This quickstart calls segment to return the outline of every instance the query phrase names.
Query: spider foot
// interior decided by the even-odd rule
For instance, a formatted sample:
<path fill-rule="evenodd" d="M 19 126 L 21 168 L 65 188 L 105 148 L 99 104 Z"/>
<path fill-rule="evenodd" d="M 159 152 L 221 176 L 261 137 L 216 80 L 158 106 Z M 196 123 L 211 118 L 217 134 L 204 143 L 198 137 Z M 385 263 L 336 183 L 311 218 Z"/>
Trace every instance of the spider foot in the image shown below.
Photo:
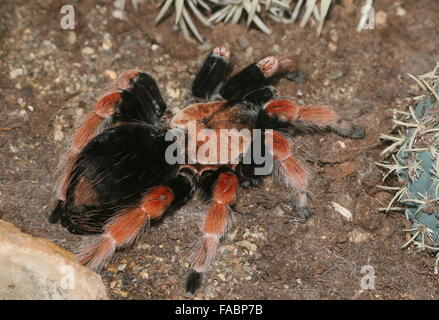
<path fill-rule="evenodd" d="M 344 119 L 339 119 L 335 124 L 331 126 L 332 130 L 336 133 L 343 137 L 349 138 L 352 139 L 362 139 L 366 136 L 365 129 L 361 127 L 354 125 L 353 125 L 348 121 Z"/>
<path fill-rule="evenodd" d="M 230 50 L 223 46 L 219 46 L 214 49 L 207 57 L 197 74 L 192 84 L 191 92 L 194 98 L 198 99 L 211 100 L 213 96 L 217 94 L 219 85 L 224 81 L 226 72 L 230 61 Z"/>
<path fill-rule="evenodd" d="M 191 294 L 195 294 L 195 293 L 199 288 L 202 282 L 202 279 L 203 273 L 198 272 L 192 269 L 189 272 L 186 283 L 186 292 L 190 293 Z"/>
<path fill-rule="evenodd" d="M 361 127 L 357 126 L 353 126 L 351 131 L 347 137 L 351 139 L 361 139 L 365 138 L 366 134 L 365 129 Z"/>
<path fill-rule="evenodd" d="M 212 53 L 213 54 L 217 55 L 226 60 L 230 59 L 230 50 L 223 46 L 219 46 L 214 49 Z"/>
<path fill-rule="evenodd" d="M 271 76 L 278 71 L 279 67 L 279 62 L 277 58 L 273 56 L 269 56 L 261 60 L 257 63 L 257 65 L 262 71 L 266 77 L 270 77 Z"/>

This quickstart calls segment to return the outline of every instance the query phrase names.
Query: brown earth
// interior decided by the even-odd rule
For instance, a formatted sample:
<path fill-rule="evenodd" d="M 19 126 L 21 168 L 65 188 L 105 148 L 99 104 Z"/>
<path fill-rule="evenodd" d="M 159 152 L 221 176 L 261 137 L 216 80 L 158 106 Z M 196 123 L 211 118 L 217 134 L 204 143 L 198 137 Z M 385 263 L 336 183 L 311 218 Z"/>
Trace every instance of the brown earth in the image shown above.
<path fill-rule="evenodd" d="M 235 210 L 235 219 L 229 235 L 196 298 L 269 299 L 439 299 L 438 278 L 433 273 L 434 259 L 413 249 L 400 250 L 407 237 L 403 230 L 408 225 L 401 213 L 384 214 L 377 210 L 387 204 L 392 195 L 375 188 L 384 175 L 374 164 L 383 146 L 377 136 L 391 131 L 391 108 L 403 108 L 405 98 L 418 94 L 418 89 L 407 73 L 418 75 L 430 71 L 439 59 L 439 1 L 376 0 L 375 11 L 387 13 L 385 21 L 380 13 L 377 28 L 357 33 L 355 27 L 359 17 L 359 9 L 346 0 L 334 6 L 320 38 L 315 35 L 315 26 L 300 27 L 267 22 L 273 31 L 272 37 L 242 25 L 218 25 L 214 29 L 200 28 L 208 44 L 201 46 L 172 29 L 172 18 L 155 27 L 153 23 L 156 12 L 153 1 L 146 1 L 137 14 L 128 7 L 129 22 L 112 18 L 112 1 L 75 1 L 78 25 L 74 33 L 60 28 L 59 1 L 39 0 L 7 0 L 0 3 L 0 73 L 0 218 L 12 222 L 25 232 L 48 239 L 72 251 L 82 239 L 65 231 L 61 226 L 48 224 L 47 217 L 53 204 L 54 169 L 73 129 L 76 117 L 88 112 L 103 88 L 117 72 L 136 67 L 149 71 L 156 77 L 170 106 L 174 108 L 183 107 L 188 88 L 199 64 L 210 48 L 221 44 L 231 48 L 235 70 L 267 55 L 290 55 L 297 60 L 308 81 L 302 85 L 282 78 L 278 89 L 302 103 L 325 103 L 334 105 L 342 115 L 367 128 L 367 139 L 351 141 L 332 134 L 298 135 L 295 141 L 313 171 L 312 189 L 316 214 L 306 223 L 298 223 L 288 201 L 288 194 L 268 179 L 261 187 L 242 190 Z M 193 247 L 200 236 L 199 225 L 205 205 L 195 199 L 183 209 L 151 228 L 149 233 L 133 247 L 117 253 L 109 266 L 100 273 L 114 299 L 189 298 L 182 289 Z M 376 290 L 360 291 L 363 265 L 374 266 L 376 279 Z M 349 221 L 334 210 L 332 201 L 353 212 L 353 220 Z"/>

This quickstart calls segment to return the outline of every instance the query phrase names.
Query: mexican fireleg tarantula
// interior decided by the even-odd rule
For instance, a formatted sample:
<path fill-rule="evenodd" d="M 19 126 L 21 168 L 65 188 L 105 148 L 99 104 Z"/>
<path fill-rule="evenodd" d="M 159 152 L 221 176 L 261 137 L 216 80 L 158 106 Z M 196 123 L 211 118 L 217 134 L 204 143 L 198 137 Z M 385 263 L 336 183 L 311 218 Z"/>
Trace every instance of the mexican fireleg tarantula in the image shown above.
<path fill-rule="evenodd" d="M 341 119 L 331 107 L 315 106 L 299 106 L 290 100 L 277 98 L 274 88 L 270 86 L 276 74 L 288 71 L 292 64 L 291 60 L 268 57 L 247 67 L 226 81 L 225 77 L 229 66 L 230 51 L 223 47 L 217 47 L 205 60 L 192 85 L 191 103 L 174 116 L 166 112 L 166 105 L 155 82 L 148 73 L 135 70 L 129 70 L 120 75 L 108 92 L 97 102 L 92 112 L 73 136 L 71 147 L 61 162 L 61 174 L 57 192 L 58 201 L 48 220 L 53 223 L 59 222 L 73 234 L 92 234 L 90 241 L 78 254 L 80 262 L 96 270 L 101 269 L 110 259 L 117 248 L 126 247 L 142 234 L 150 219 L 157 219 L 166 212 L 176 210 L 190 200 L 198 188 L 210 203 L 204 222 L 202 241 L 189 272 L 185 290 L 194 293 L 200 285 L 203 275 L 215 255 L 220 239 L 224 234 L 232 205 L 236 200 L 239 186 L 257 185 L 263 178 L 255 173 L 255 169 L 261 165 L 251 162 L 206 164 L 200 163 L 169 163 L 165 157 L 166 149 L 174 142 L 164 138 L 168 128 L 180 128 L 187 138 L 188 125 L 192 122 L 199 128 L 210 128 L 216 132 L 222 129 L 260 129 L 264 150 L 273 157 L 277 179 L 295 192 L 294 205 L 298 215 L 306 220 L 311 214 L 308 204 L 308 187 L 310 176 L 303 163 L 292 154 L 292 144 L 285 134 L 292 129 L 329 129 L 347 138 L 364 138 L 364 130 Z M 250 144 L 240 144 L 248 150 L 254 142 L 254 138 Z M 231 157 L 242 159 L 245 151 Z"/>

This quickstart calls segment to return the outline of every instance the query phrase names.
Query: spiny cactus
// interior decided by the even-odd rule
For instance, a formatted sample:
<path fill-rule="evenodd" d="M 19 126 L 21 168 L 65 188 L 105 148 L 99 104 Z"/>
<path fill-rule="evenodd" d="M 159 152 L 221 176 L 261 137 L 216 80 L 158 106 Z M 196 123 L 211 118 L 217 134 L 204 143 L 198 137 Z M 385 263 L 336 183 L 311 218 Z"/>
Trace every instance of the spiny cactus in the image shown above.
<path fill-rule="evenodd" d="M 190 37 L 190 31 L 196 37 L 198 41 L 203 42 L 203 38 L 196 27 L 191 17 L 192 14 L 201 22 L 206 26 L 211 26 L 211 24 L 207 17 L 203 14 L 202 10 L 209 12 L 211 11 L 211 8 L 207 1 L 211 0 L 164 0 L 159 3 L 160 11 L 156 18 L 155 23 L 159 23 L 165 16 L 169 11 L 175 10 L 175 23 L 181 30 L 186 37 Z"/>
<path fill-rule="evenodd" d="M 265 10 L 270 18 L 276 22 L 289 23 L 297 21 L 303 13 L 300 25 L 303 28 L 313 16 L 318 23 L 318 35 L 321 31 L 326 17 L 333 0 L 162 0 L 159 5 L 160 11 L 156 19 L 156 23 L 160 22 L 169 11 L 175 10 L 175 23 L 182 31 L 188 37 L 191 31 L 195 37 L 201 42 L 204 42 L 192 19 L 193 16 L 206 26 L 221 22 L 228 23 L 239 23 L 242 17 L 246 17 L 247 26 L 250 26 L 252 23 L 265 33 L 271 34 L 270 28 L 265 24 L 259 14 Z"/>
<path fill-rule="evenodd" d="M 399 187 L 378 186 L 384 189 L 396 192 L 385 211 L 394 210 L 403 210 L 408 220 L 412 223 L 412 227 L 406 231 L 411 233 L 411 237 L 401 248 L 405 248 L 412 244 L 423 250 L 433 252 L 436 256 L 434 272 L 438 274 L 439 252 L 439 80 L 439 63 L 432 72 L 417 78 L 413 77 L 425 92 L 425 94 L 416 98 L 418 102 L 415 106 L 409 106 L 408 111 L 394 110 L 394 117 L 393 122 L 398 136 L 381 135 L 382 139 L 391 141 L 393 143 L 384 150 L 381 155 L 392 154 L 392 163 L 376 163 L 388 171 L 383 180 L 391 174 L 395 174 L 399 183 Z M 399 202 L 403 207 L 393 207 L 394 202 Z"/>
<path fill-rule="evenodd" d="M 186 37 L 194 36 L 199 42 L 203 43 L 203 38 L 196 26 L 194 20 L 198 20 L 204 25 L 210 27 L 214 24 L 222 22 L 227 23 L 239 23 L 243 17 L 246 18 L 247 26 L 254 25 L 267 34 L 272 34 L 271 30 L 263 21 L 260 14 L 265 11 L 267 16 L 276 22 L 283 23 L 292 23 L 300 20 L 299 27 L 304 28 L 313 16 L 318 25 L 316 34 L 320 35 L 327 15 L 334 0 L 158 0 L 157 5 L 159 12 L 155 20 L 156 24 L 160 23 L 166 16 L 175 12 L 175 26 L 181 30 Z M 113 0 L 114 7 L 113 16 L 118 19 L 127 20 L 125 9 L 127 0 Z M 360 21 L 356 31 L 361 31 L 368 18 L 368 11 L 362 10 Z M 143 3 L 145 0 L 129 0 L 137 13 L 139 3 Z M 365 7 L 371 7 L 374 0 L 362 0 Z"/>

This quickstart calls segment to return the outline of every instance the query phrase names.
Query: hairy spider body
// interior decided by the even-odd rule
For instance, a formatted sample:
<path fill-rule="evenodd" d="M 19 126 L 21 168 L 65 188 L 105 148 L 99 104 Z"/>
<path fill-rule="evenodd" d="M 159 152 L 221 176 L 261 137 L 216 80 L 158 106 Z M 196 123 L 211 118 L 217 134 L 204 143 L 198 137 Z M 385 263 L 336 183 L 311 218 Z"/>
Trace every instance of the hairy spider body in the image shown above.
<path fill-rule="evenodd" d="M 232 206 L 236 200 L 239 186 L 257 185 L 264 176 L 255 173 L 261 165 L 250 155 L 249 162 L 242 161 L 256 141 L 254 137 L 249 141 L 236 140 L 237 148 L 231 143 L 220 143 L 212 153 L 226 151 L 226 161 L 207 163 L 190 156 L 189 145 L 194 144 L 195 153 L 213 136 L 206 136 L 200 141 L 191 141 L 189 132 L 193 126 L 196 134 L 208 128 L 221 137 L 226 129 L 232 130 L 232 139 L 238 130 L 260 129 L 261 153 L 272 155 L 277 179 L 294 192 L 294 205 L 299 216 L 305 219 L 312 213 L 308 205 L 308 189 L 310 174 L 302 161 L 292 154 L 293 144 L 286 134 L 289 129 L 330 129 L 345 137 L 364 138 L 364 130 L 340 119 L 331 106 L 299 106 L 288 99 L 280 99 L 272 86 L 273 76 L 290 68 L 292 64 L 288 59 L 279 60 L 274 57 L 269 57 L 250 65 L 227 80 L 230 52 L 223 47 L 218 47 L 207 57 L 192 84 L 191 103 L 175 115 L 170 115 L 156 83 L 149 74 L 136 70 L 129 70 L 122 74 L 96 104 L 93 110 L 74 134 L 70 148 L 60 163 L 60 176 L 57 191 L 58 203 L 48 219 L 53 223 L 59 222 L 72 233 L 90 236 L 87 245 L 78 252 L 79 261 L 97 271 L 108 263 L 116 249 L 128 246 L 141 235 L 150 220 L 160 218 L 164 213 L 177 210 L 192 198 L 196 190 L 200 190 L 209 205 L 202 228 L 203 236 L 188 275 L 186 290 L 192 293 L 196 291 L 215 254 L 221 238 L 225 233 Z M 174 142 L 166 138 L 169 128 L 183 132 L 186 154 L 183 163 L 171 163 L 165 154 Z"/>

